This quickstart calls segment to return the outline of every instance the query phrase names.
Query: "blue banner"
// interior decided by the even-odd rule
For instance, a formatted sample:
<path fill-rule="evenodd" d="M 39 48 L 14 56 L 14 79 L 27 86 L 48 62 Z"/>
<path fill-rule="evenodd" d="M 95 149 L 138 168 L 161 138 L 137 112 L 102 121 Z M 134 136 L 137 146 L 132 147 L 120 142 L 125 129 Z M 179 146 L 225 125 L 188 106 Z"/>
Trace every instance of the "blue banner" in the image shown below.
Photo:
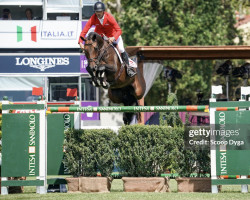
<path fill-rule="evenodd" d="M 39 74 L 54 73 L 80 73 L 80 55 L 47 55 L 49 56 L 45 55 L 39 56 L 40 55 L 33 56 L 35 55 L 29 56 L 30 55 L 25 56 L 21 56 L 15 55 L 17 56 L 0 56 L 0 73 L 35 73 Z"/>

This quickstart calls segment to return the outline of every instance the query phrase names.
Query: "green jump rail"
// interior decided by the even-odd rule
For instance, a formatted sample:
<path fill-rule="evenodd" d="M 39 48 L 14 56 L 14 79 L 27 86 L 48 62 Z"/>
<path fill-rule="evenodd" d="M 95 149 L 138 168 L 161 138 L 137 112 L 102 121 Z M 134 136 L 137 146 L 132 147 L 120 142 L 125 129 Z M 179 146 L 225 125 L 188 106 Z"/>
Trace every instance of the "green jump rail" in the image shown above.
<path fill-rule="evenodd" d="M 56 112 L 208 112 L 209 106 L 207 105 L 189 105 L 185 106 L 119 106 L 99 107 L 48 107 L 48 111 L 49 113 Z M 216 111 L 238 111 L 240 107 L 218 107 L 217 106 Z"/>
<path fill-rule="evenodd" d="M 197 106 L 195 105 L 191 105 L 189 106 L 119 106 L 99 107 L 49 107 L 48 110 L 50 112 L 179 112 L 186 111 L 195 112 L 199 111 L 201 112 L 205 112 L 210 107 L 207 105 L 201 105 Z"/>

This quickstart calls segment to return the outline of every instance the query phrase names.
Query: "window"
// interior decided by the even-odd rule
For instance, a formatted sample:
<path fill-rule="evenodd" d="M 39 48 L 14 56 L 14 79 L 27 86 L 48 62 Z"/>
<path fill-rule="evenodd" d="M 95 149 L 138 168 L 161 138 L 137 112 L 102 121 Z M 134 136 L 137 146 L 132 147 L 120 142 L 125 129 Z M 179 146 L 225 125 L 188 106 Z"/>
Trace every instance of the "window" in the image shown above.
<path fill-rule="evenodd" d="M 99 0 L 82 0 L 82 7 L 83 5 L 82 10 L 82 19 L 89 19 L 94 13 L 94 4 Z"/>
<path fill-rule="evenodd" d="M 81 88 L 79 88 L 78 77 L 49 77 L 49 101 L 74 101 L 76 97 L 68 97 L 67 94 L 67 88 L 71 88 L 72 89 L 77 88 L 77 96 L 79 97 L 81 96 L 81 101 L 96 101 L 98 100 L 97 93 L 97 88 L 93 86 L 90 78 L 81 77 L 81 81 L 82 83 Z M 80 94 L 81 91 L 81 95 Z"/>
<path fill-rule="evenodd" d="M 3 99 L 4 96 L 7 96 L 9 101 L 34 101 L 38 100 L 38 96 L 32 96 L 32 87 L 43 87 L 44 89 L 44 82 L 45 82 L 43 77 L 0 77 L 0 83 L 1 81 L 0 88 L 0 99 Z"/>
<path fill-rule="evenodd" d="M 78 79 L 78 77 L 49 77 L 49 101 L 74 101 L 75 99 L 75 97 L 71 97 L 67 96 L 67 88 L 71 88 L 72 89 L 77 88 L 77 96 L 79 96 Z"/>
<path fill-rule="evenodd" d="M 94 10 L 93 6 L 83 6 L 82 11 L 82 19 L 88 19 L 94 14 Z"/>
<path fill-rule="evenodd" d="M 49 20 L 77 20 L 86 19 L 90 18 L 93 13 L 93 5 L 99 0 L 0 0 L 0 8 L 1 16 L 3 8 L 8 8 L 11 12 L 12 20 L 25 20 L 26 18 L 25 11 L 28 7 L 32 10 L 33 14 L 33 18 L 36 20 L 48 19 Z"/>
<path fill-rule="evenodd" d="M 33 15 L 33 19 L 37 20 L 41 20 L 43 15 L 43 7 L 42 9 L 43 4 L 43 0 L 4 0 L 0 0 L 0 11 L 2 16 L 2 13 L 3 9 L 7 8 L 10 10 L 11 14 L 11 19 L 14 20 L 27 20 L 25 12 L 27 8 L 30 8 L 32 11 Z"/>
<path fill-rule="evenodd" d="M 12 5 L 10 6 L 8 5 L 4 6 L 0 4 L 0 17 L 2 17 L 2 13 L 3 9 L 8 8 L 10 11 L 11 15 L 11 19 L 14 20 L 27 20 L 25 12 L 27 8 L 30 8 L 32 11 L 33 16 L 33 20 L 42 20 L 43 13 L 42 8 L 42 6 L 29 6 L 25 5 L 21 6 L 16 6 Z"/>
<path fill-rule="evenodd" d="M 79 0 L 45 0 L 47 1 L 46 12 L 48 15 L 47 14 L 47 19 L 52 20 L 79 20 L 80 2 Z"/>
<path fill-rule="evenodd" d="M 82 101 L 97 101 L 97 91 L 96 87 L 93 86 L 90 78 L 82 78 Z"/>

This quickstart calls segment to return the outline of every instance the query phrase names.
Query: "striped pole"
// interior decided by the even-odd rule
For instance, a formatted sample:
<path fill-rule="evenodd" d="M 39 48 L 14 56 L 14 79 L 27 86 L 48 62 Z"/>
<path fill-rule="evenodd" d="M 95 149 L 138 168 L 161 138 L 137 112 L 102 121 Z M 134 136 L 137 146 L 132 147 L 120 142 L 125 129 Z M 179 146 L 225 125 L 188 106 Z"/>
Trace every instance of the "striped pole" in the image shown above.
<path fill-rule="evenodd" d="M 195 105 L 191 105 L 189 106 L 119 106 L 99 107 L 50 107 L 49 106 L 48 111 L 53 112 L 193 112 L 198 111 L 203 112 L 208 109 L 208 105 L 198 105 L 200 106 Z"/>
<path fill-rule="evenodd" d="M 220 178 L 227 179 L 239 179 L 240 177 L 240 175 L 221 175 Z"/>
<path fill-rule="evenodd" d="M 216 111 L 238 111 L 239 109 L 239 107 L 218 107 L 217 106 Z"/>

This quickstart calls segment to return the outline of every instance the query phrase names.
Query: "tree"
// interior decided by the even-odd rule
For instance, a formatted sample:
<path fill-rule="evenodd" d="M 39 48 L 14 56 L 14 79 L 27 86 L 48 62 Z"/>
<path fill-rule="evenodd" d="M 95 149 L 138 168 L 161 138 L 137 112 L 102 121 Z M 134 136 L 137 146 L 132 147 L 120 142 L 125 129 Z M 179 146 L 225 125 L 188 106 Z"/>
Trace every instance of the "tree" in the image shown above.
<path fill-rule="evenodd" d="M 178 126 L 183 126 L 183 124 L 180 117 L 178 112 L 164 112 L 160 113 L 160 125 L 165 125 L 173 127 Z M 175 94 L 173 93 L 169 93 L 168 96 L 167 101 L 167 105 L 172 106 L 178 106 L 178 100 Z"/>
<path fill-rule="evenodd" d="M 234 12 L 231 1 L 226 0 L 145 0 L 123 0 L 119 15 L 115 14 L 123 30 L 123 38 L 126 45 L 136 46 L 137 45 L 162 45 L 166 46 L 175 45 L 234 45 L 233 39 L 237 36 L 238 32 L 234 26 L 235 23 Z M 186 104 L 188 99 L 192 101 L 189 103 L 196 103 L 196 93 L 197 89 L 204 93 L 205 98 L 209 98 L 212 79 L 214 72 L 215 61 L 200 61 L 167 61 L 164 63 L 182 72 L 183 76 L 174 86 L 173 89 L 177 90 L 177 94 L 180 104 Z M 160 88 L 155 84 L 145 99 L 152 105 L 158 103 L 159 96 L 151 95 L 151 93 L 163 93 L 158 91 L 167 88 Z M 156 82 L 164 82 L 164 79 Z"/>

